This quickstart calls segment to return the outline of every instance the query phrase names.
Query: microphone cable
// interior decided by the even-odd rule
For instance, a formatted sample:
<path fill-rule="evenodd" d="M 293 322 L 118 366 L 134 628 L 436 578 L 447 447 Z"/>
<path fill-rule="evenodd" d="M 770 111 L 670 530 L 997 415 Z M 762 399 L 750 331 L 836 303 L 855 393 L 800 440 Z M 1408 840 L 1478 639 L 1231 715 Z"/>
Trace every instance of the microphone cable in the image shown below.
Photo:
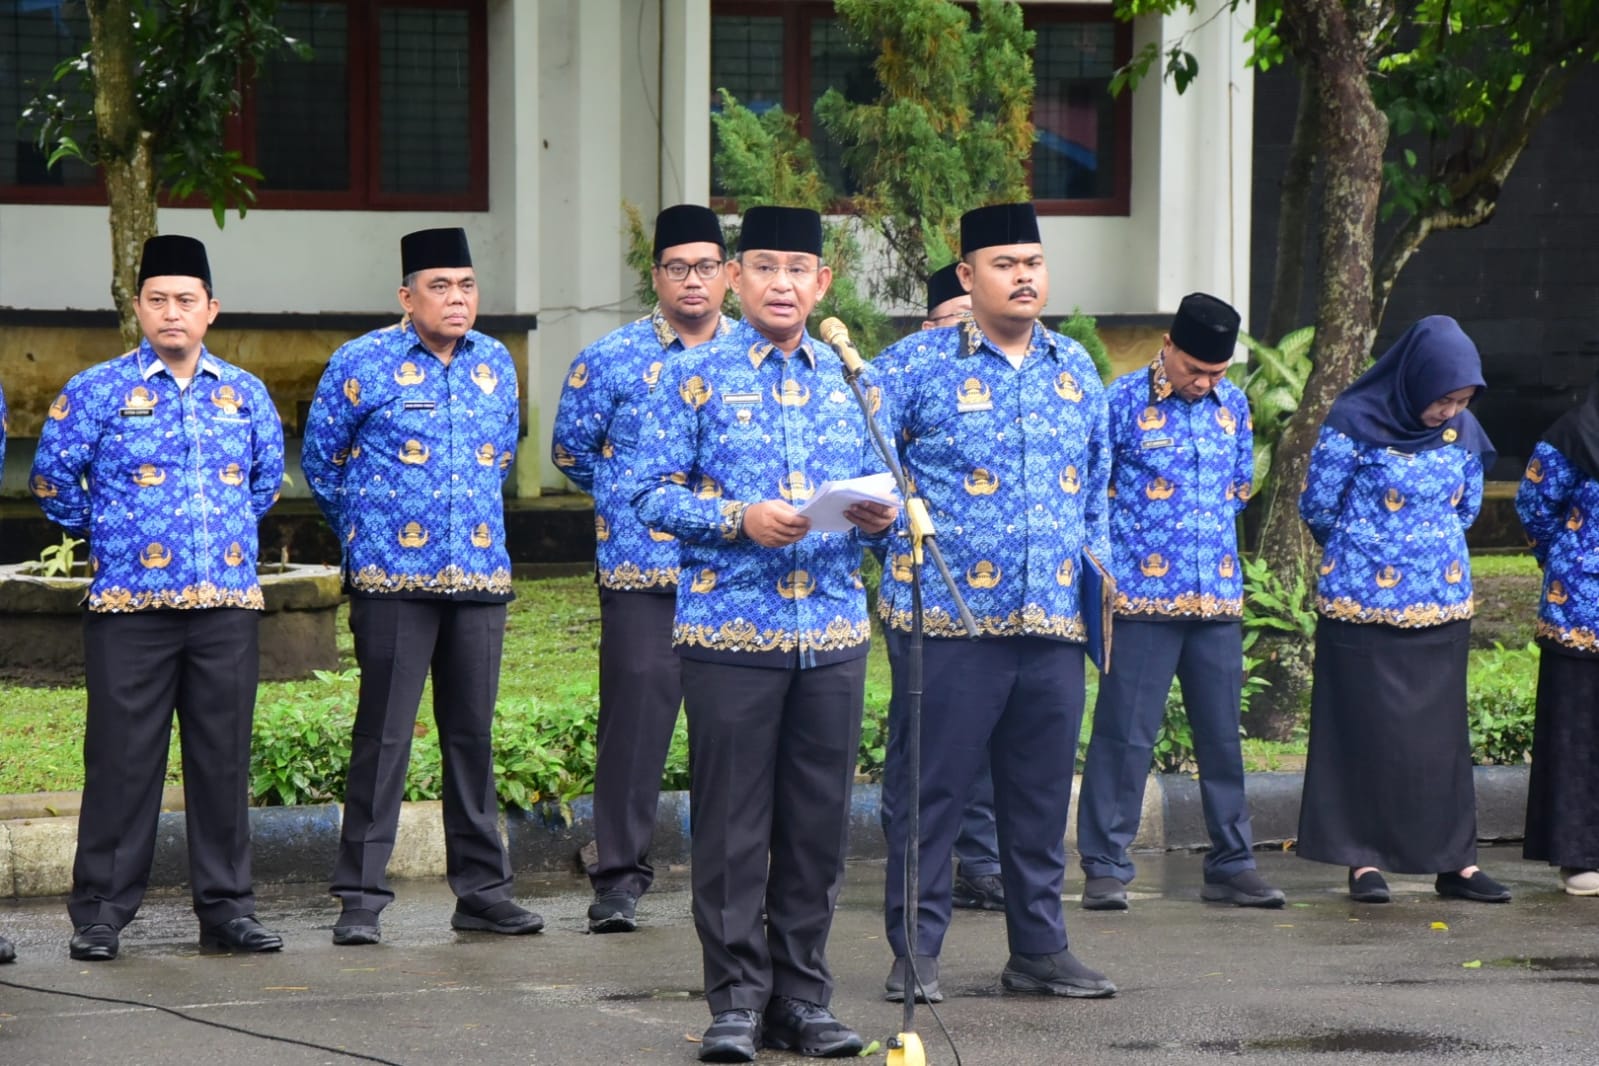
<path fill-rule="evenodd" d="M 91 994 L 28 984 L 9 980 L 0 980 L 0 986 L 25 991 L 65 997 L 106 1004 L 161 1012 L 188 1022 L 269 1042 L 295 1046 L 360 1061 L 388 1066 L 406 1066 L 393 1060 L 299 1039 L 267 1033 L 227 1023 L 204 1018 L 182 1010 L 158 1004 L 116 997 Z"/>

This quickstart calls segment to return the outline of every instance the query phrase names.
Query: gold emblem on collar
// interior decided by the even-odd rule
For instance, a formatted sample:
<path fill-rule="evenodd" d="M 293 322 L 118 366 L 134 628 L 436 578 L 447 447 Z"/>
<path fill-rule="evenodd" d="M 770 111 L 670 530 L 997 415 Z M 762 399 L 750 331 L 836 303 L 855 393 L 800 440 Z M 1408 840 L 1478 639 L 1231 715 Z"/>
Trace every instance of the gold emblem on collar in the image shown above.
<path fill-rule="evenodd" d="M 1458 431 L 1452 427 L 1445 429 L 1442 435 L 1442 439 L 1446 442 L 1451 443 L 1458 439 Z"/>

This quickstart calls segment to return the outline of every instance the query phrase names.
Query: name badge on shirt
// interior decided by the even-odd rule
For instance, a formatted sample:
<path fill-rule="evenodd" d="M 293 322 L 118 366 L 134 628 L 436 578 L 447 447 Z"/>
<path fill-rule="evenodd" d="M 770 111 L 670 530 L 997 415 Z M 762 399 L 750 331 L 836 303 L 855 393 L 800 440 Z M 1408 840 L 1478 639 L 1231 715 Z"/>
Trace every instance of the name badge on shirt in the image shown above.
<path fill-rule="evenodd" d="M 973 413 L 993 410 L 993 404 L 991 399 L 969 402 L 957 402 L 957 413 Z"/>
<path fill-rule="evenodd" d="M 1173 438 L 1166 437 L 1143 440 L 1140 447 L 1144 450 L 1151 450 L 1169 447 L 1173 446 L 1174 442 Z"/>
<path fill-rule="evenodd" d="M 1408 461 L 1412 461 L 1416 458 L 1415 454 L 1402 451 L 1392 447 L 1384 449 L 1387 454 Z"/>
<path fill-rule="evenodd" d="M 154 410 L 148 407 L 125 407 L 118 410 L 119 415 L 124 418 L 147 417 L 153 416 Z"/>
<path fill-rule="evenodd" d="M 747 392 L 739 393 L 727 392 L 723 394 L 724 403 L 732 405 L 759 405 L 762 401 L 762 394 L 758 392 Z"/>
<path fill-rule="evenodd" d="M 432 401 L 405 401 L 403 404 L 403 409 L 408 411 L 413 410 L 436 410 L 436 402 Z"/>

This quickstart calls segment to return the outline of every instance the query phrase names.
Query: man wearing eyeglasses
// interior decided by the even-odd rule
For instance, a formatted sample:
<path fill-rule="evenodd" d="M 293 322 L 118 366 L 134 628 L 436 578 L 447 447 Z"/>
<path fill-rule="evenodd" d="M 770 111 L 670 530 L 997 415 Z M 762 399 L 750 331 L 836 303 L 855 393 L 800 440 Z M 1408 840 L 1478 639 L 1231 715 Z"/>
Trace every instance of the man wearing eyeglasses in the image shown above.
<path fill-rule="evenodd" d="M 860 573 L 863 539 L 883 535 L 898 514 L 894 505 L 859 502 L 844 512 L 843 531 L 813 531 L 810 518 L 797 512 L 823 483 L 882 471 L 863 413 L 850 394 L 837 353 L 809 335 L 805 323 L 832 279 L 823 261 L 821 217 L 811 210 L 763 205 L 746 212 L 730 277 L 744 315 L 725 336 L 686 352 L 667 369 L 648 409 L 633 462 L 632 501 L 643 523 L 679 537 L 682 557 L 673 636 L 682 664 L 691 758 L 693 913 L 703 952 L 705 997 L 714 1018 L 699 1047 L 702 1061 L 750 1062 L 762 1046 L 827 1057 L 858 1054 L 864 1043 L 828 1008 L 834 986 L 825 949 L 843 873 L 851 790 L 857 759 L 870 628 Z"/>
<path fill-rule="evenodd" d="M 704 206 L 684 204 L 666 208 L 656 217 L 651 278 L 658 302 L 652 313 L 610 333 L 579 353 L 569 369 L 555 419 L 552 450 L 553 463 L 595 500 L 597 582 L 601 609 L 600 692 L 593 812 L 596 858 L 589 871 L 594 897 L 587 915 L 591 933 L 631 932 L 637 928 L 636 903 L 652 884 L 653 870 L 647 858 L 655 822 L 660 780 L 682 699 L 680 668 L 672 640 L 679 547 L 673 535 L 647 527 L 634 515 L 623 478 L 638 440 L 641 412 L 661 380 L 665 366 L 682 351 L 727 333 L 729 326 L 720 311 L 727 288 L 724 239 L 717 215 Z"/>

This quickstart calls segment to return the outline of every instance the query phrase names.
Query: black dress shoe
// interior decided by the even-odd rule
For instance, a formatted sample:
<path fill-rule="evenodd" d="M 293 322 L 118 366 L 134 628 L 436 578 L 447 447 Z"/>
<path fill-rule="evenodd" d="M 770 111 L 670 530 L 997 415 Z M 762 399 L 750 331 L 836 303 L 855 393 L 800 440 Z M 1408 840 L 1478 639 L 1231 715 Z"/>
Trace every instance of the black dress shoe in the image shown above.
<path fill-rule="evenodd" d="M 1125 884 L 1115 877 L 1089 877 L 1086 882 L 1081 902 L 1082 909 L 1093 910 L 1115 910 L 1124 911 L 1128 909 L 1128 897 Z"/>
<path fill-rule="evenodd" d="M 1439 895 L 1489 903 L 1506 903 L 1511 901 L 1511 891 L 1479 869 L 1468 879 L 1455 872 L 1438 873 L 1435 882 L 1435 890 Z"/>
<path fill-rule="evenodd" d="M 904 1003 L 907 983 L 916 984 L 916 1002 L 937 1004 L 943 1002 L 944 996 L 939 986 L 939 960 L 938 956 L 916 955 L 915 960 L 915 972 L 913 976 L 909 971 L 908 960 L 904 957 L 896 957 L 884 985 L 886 1002 Z"/>
<path fill-rule="evenodd" d="M 345 946 L 378 944 L 381 940 L 381 930 L 378 912 L 371 910 L 344 908 L 334 926 L 332 932 L 332 943 Z"/>
<path fill-rule="evenodd" d="M 714 1013 L 712 1025 L 706 1029 L 702 1037 L 698 1056 L 701 1061 L 724 1063 L 754 1062 L 761 1039 L 760 1015 L 752 1009 L 732 1009 Z"/>
<path fill-rule="evenodd" d="M 997 911 L 1003 911 L 1005 904 L 1003 881 L 997 874 L 970 875 L 958 870 L 952 888 L 952 906 L 956 908 Z"/>
<path fill-rule="evenodd" d="M 588 928 L 590 933 L 601 934 L 636 931 L 637 927 L 636 912 L 636 896 L 620 888 L 597 893 L 588 910 Z"/>
<path fill-rule="evenodd" d="M 1211 902 L 1227 902 L 1237 906 L 1274 909 L 1284 907 L 1287 899 L 1281 890 L 1269 885 L 1254 868 L 1246 869 L 1223 881 L 1204 881 L 1201 892 L 1202 899 Z"/>
<path fill-rule="evenodd" d="M 284 946 L 281 935 L 266 929 L 252 914 L 236 918 L 216 926 L 203 929 L 200 938 L 200 944 L 203 949 L 224 952 L 260 953 L 278 951 Z"/>
<path fill-rule="evenodd" d="M 1067 949 L 1048 955 L 1034 955 L 1013 953 L 1002 972 L 1002 986 L 1008 991 L 1078 998 L 1107 998 L 1116 995 L 1117 987 L 1103 975 L 1085 966 Z"/>
<path fill-rule="evenodd" d="M 115 958 L 119 950 L 119 934 L 117 929 L 108 924 L 95 923 L 78 927 L 69 942 L 69 954 L 72 959 L 80 961 L 107 961 Z"/>
<path fill-rule="evenodd" d="M 536 933 L 543 929 L 544 921 L 541 916 L 506 899 L 479 910 L 469 910 L 459 901 L 451 918 L 451 928 L 462 931 L 478 931 L 509 935 L 519 935 Z"/>
<path fill-rule="evenodd" d="M 16 955 L 14 947 L 7 938 L 0 936 L 0 964 L 9 963 L 15 960 Z"/>

